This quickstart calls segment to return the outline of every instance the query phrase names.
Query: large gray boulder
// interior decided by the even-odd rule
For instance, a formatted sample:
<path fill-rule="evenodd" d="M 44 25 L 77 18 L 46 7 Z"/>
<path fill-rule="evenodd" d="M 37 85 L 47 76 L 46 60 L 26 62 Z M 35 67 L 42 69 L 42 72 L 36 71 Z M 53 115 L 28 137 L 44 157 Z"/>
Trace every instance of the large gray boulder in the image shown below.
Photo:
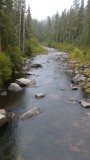
<path fill-rule="evenodd" d="M 32 79 L 20 78 L 21 79 L 16 79 L 16 82 L 21 86 L 31 86 L 36 84 L 36 81 Z"/>
<path fill-rule="evenodd" d="M 19 117 L 19 119 L 23 119 L 30 118 L 34 117 L 40 114 L 41 112 L 39 108 L 38 107 L 34 107 L 32 110 L 28 111 Z"/>
<path fill-rule="evenodd" d="M 11 83 L 9 87 L 8 86 L 8 90 L 16 92 L 23 90 L 22 89 L 19 85 L 15 83 Z"/>

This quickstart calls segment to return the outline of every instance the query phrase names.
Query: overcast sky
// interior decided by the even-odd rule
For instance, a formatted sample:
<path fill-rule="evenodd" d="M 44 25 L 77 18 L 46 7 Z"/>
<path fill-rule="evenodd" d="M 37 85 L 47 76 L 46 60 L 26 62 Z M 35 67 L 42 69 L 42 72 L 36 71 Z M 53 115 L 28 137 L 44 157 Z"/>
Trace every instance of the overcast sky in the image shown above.
<path fill-rule="evenodd" d="M 59 13 L 63 13 L 62 12 L 65 8 L 68 9 L 70 8 L 73 3 L 73 0 L 26 0 L 26 5 L 30 4 L 32 18 L 37 18 L 35 19 L 41 20 L 45 19 L 47 16 L 51 16 L 53 15 L 58 11 Z M 88 0 L 84 0 L 86 1 Z"/>

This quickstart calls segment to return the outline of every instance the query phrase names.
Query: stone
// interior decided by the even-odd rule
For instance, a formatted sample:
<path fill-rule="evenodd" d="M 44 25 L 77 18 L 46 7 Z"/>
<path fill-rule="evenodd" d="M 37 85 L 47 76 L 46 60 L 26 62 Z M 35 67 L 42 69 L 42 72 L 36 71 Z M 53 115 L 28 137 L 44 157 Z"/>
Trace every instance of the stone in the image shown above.
<path fill-rule="evenodd" d="M 17 79 L 16 82 L 21 86 L 25 86 L 29 85 L 29 86 L 37 84 L 36 83 L 36 81 L 31 79 L 21 78 L 19 79 Z"/>
<path fill-rule="evenodd" d="M 5 125 L 8 121 L 6 116 L 1 114 L 0 115 L 0 128 Z"/>
<path fill-rule="evenodd" d="M 78 61 L 74 60 L 70 62 L 72 63 L 70 64 L 74 64 L 73 65 L 78 63 L 76 62 Z"/>
<path fill-rule="evenodd" d="M 4 92 L 1 92 L 1 96 L 7 96 L 7 92 L 6 91 L 2 91 Z"/>
<path fill-rule="evenodd" d="M 85 114 L 88 116 L 90 116 L 90 112 L 89 112 Z"/>
<path fill-rule="evenodd" d="M 11 83 L 9 87 L 8 86 L 8 90 L 12 91 L 17 92 L 21 91 L 22 89 L 19 85 L 15 83 Z"/>
<path fill-rule="evenodd" d="M 16 117 L 14 113 L 10 112 L 6 112 L 6 114 L 5 114 L 8 120 L 9 121 L 15 118 Z"/>
<path fill-rule="evenodd" d="M 71 97 L 72 98 L 68 98 L 67 101 L 67 102 L 72 104 L 76 104 L 77 100 L 75 98 Z"/>
<path fill-rule="evenodd" d="M 86 77 L 83 76 L 85 75 L 78 74 L 74 77 L 73 77 L 72 81 L 75 83 L 81 82 L 85 82 L 86 81 Z"/>
<path fill-rule="evenodd" d="M 6 113 L 5 109 L 0 109 L 0 113 L 1 115 L 5 115 Z"/>
<path fill-rule="evenodd" d="M 83 106 L 85 108 L 89 108 L 90 106 L 90 99 L 85 99 L 78 102 L 82 105 L 80 106 Z"/>
<path fill-rule="evenodd" d="M 39 108 L 38 107 L 34 107 L 32 110 L 28 111 L 19 117 L 19 119 L 23 119 L 30 118 L 34 117 L 40 114 L 41 112 Z"/>
<path fill-rule="evenodd" d="M 43 93 L 39 93 L 41 94 L 37 94 L 34 96 L 38 99 L 46 97 L 45 96 L 45 94 Z"/>
<path fill-rule="evenodd" d="M 28 75 L 35 75 L 35 73 L 29 71 L 24 74 Z"/>
<path fill-rule="evenodd" d="M 33 68 L 37 68 L 42 67 L 42 65 L 37 63 L 30 66 Z"/>
<path fill-rule="evenodd" d="M 36 82 L 35 80 L 30 80 L 30 83 L 29 81 L 28 86 L 33 86 L 37 83 Z"/>
<path fill-rule="evenodd" d="M 72 91 L 73 90 L 78 90 L 78 86 L 74 84 L 71 84 Z"/>

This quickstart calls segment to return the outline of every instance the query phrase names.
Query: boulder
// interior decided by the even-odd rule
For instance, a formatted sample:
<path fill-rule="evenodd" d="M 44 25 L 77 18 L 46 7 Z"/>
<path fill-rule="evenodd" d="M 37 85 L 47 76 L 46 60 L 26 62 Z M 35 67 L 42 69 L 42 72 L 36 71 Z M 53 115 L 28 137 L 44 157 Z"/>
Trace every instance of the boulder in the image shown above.
<path fill-rule="evenodd" d="M 81 82 L 85 82 L 86 81 L 86 77 L 83 76 L 85 75 L 78 74 L 74 77 L 73 77 L 72 81 L 75 83 Z"/>
<path fill-rule="evenodd" d="M 25 86 L 29 85 L 29 86 L 37 84 L 36 83 L 36 81 L 31 79 L 21 78 L 19 79 L 17 79 L 16 82 L 21 86 Z"/>
<path fill-rule="evenodd" d="M 1 92 L 1 96 L 7 96 L 7 92 L 6 91 L 2 91 L 4 92 Z"/>
<path fill-rule="evenodd" d="M 8 86 L 8 90 L 16 92 L 23 90 L 22 89 L 19 85 L 15 83 L 11 83 L 9 87 Z"/>
<path fill-rule="evenodd" d="M 42 67 L 42 65 L 37 63 L 30 66 L 33 68 L 37 68 Z"/>
<path fill-rule="evenodd" d="M 82 105 L 80 106 L 83 106 L 85 108 L 89 108 L 90 106 L 90 99 L 85 99 L 78 102 Z"/>
<path fill-rule="evenodd" d="M 38 99 L 46 97 L 45 96 L 45 94 L 43 93 L 39 93 L 41 94 L 37 94 L 34 96 Z"/>
<path fill-rule="evenodd" d="M 0 114 L 0 128 L 8 122 L 8 121 L 6 116 L 2 114 Z"/>
<path fill-rule="evenodd" d="M 19 119 L 23 119 L 30 118 L 34 117 L 40 114 L 41 112 L 39 108 L 38 107 L 34 107 L 32 110 L 28 111 L 19 117 Z"/>

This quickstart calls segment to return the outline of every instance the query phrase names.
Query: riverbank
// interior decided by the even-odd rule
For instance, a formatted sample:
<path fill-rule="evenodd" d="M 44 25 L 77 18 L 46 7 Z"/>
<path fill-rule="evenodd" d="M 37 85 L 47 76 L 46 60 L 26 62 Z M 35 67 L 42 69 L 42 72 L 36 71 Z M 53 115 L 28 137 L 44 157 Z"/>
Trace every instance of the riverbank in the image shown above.
<path fill-rule="evenodd" d="M 76 78 L 79 80 L 73 81 L 76 83 L 80 85 L 84 91 L 88 94 L 90 94 L 90 50 L 87 48 L 79 48 L 74 45 L 70 44 L 60 43 L 52 42 L 45 45 L 53 47 L 59 50 L 60 51 L 68 53 L 68 62 L 71 72 L 74 75 L 72 76 Z"/>

